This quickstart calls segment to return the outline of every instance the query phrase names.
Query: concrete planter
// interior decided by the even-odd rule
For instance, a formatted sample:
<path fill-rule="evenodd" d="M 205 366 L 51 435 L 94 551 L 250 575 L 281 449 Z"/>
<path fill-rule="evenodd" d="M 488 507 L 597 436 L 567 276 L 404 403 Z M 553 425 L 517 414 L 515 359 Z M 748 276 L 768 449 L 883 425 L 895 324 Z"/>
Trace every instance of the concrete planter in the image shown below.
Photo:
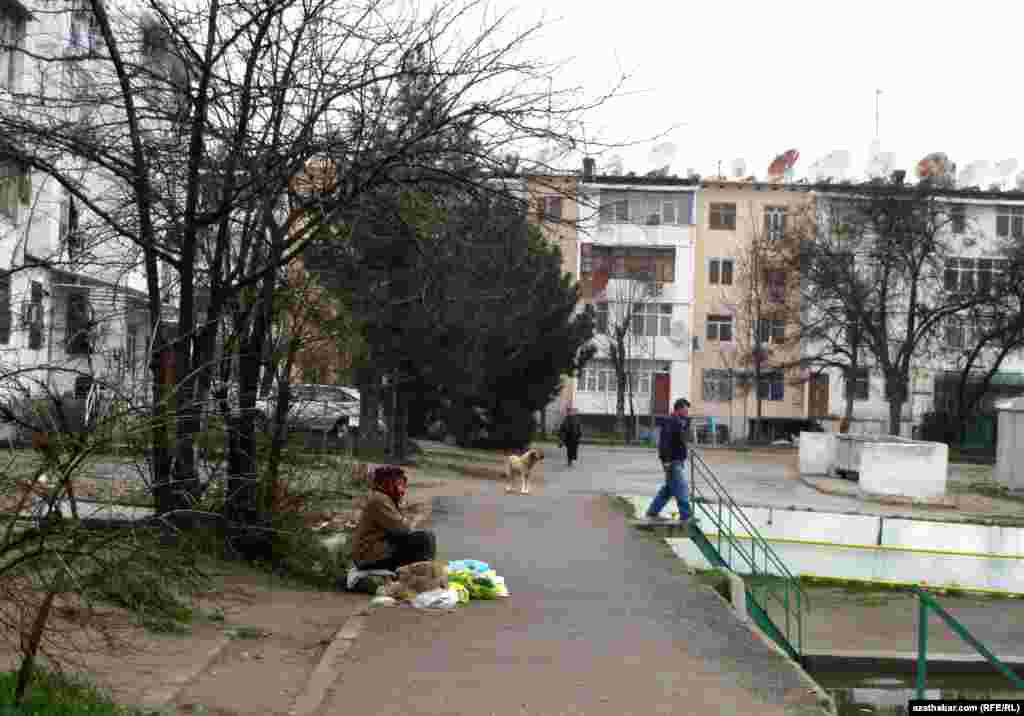
<path fill-rule="evenodd" d="M 994 476 L 997 482 L 1014 492 L 1024 492 L 1024 397 L 998 405 L 998 431 L 997 458 Z"/>
<path fill-rule="evenodd" d="M 801 474 L 818 475 L 826 475 L 835 463 L 837 447 L 836 435 L 832 433 L 812 432 L 800 432 L 799 437 L 799 469 Z"/>

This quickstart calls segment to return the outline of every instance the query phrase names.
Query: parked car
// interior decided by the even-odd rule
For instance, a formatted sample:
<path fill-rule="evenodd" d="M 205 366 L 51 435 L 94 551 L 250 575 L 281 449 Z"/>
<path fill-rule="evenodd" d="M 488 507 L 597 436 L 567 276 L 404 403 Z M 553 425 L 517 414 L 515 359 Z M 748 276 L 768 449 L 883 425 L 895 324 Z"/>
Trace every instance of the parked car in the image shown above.
<path fill-rule="evenodd" d="M 360 395 L 358 390 L 349 387 L 330 385 L 298 384 L 291 386 L 290 403 L 286 423 L 289 428 L 319 432 L 334 432 L 340 435 L 345 432 L 353 432 L 359 427 L 360 411 Z M 278 393 L 276 389 L 267 396 L 258 400 L 256 404 L 259 420 L 268 426 L 275 416 Z"/>

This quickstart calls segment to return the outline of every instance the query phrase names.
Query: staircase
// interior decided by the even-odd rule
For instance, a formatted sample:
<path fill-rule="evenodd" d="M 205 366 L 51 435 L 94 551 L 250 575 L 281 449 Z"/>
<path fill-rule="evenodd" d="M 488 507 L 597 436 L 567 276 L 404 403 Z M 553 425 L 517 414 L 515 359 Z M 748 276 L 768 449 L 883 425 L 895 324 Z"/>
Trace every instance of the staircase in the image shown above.
<path fill-rule="evenodd" d="M 708 533 L 692 523 L 688 534 L 711 565 L 744 575 L 747 612 L 757 625 L 795 661 L 802 664 L 803 648 L 803 614 L 810 608 L 809 599 L 797 580 L 729 494 L 710 468 L 695 451 L 690 449 L 689 483 L 694 514 L 706 528 L 713 525 L 715 531 Z M 778 625 L 768 614 L 773 604 L 781 608 L 782 616 Z"/>

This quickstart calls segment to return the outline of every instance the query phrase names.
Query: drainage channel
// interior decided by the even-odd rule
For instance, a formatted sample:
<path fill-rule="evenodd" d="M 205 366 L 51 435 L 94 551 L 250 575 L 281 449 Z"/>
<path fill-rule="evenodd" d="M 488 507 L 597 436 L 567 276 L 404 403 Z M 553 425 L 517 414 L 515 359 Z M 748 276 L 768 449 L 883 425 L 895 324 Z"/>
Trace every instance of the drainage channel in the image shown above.
<path fill-rule="evenodd" d="M 880 716 L 902 716 L 906 714 L 909 700 L 917 699 L 913 675 L 898 674 L 881 674 L 877 672 L 811 671 L 811 676 L 833 699 L 837 708 L 837 716 L 863 716 L 868 713 Z M 953 673 L 929 675 L 925 698 L 929 700 L 965 700 L 982 701 L 1013 700 L 1021 698 L 1021 692 L 1008 687 L 1006 680 L 995 676 Z"/>

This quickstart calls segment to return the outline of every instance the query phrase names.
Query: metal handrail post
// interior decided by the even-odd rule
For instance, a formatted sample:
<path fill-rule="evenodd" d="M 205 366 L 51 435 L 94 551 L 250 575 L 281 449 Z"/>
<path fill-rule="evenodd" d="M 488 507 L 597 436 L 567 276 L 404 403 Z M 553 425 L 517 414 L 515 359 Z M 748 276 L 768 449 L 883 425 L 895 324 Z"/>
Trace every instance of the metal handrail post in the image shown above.
<path fill-rule="evenodd" d="M 916 681 L 917 700 L 924 700 L 927 664 L 927 612 L 928 606 L 924 600 L 922 595 L 918 592 L 918 651 Z"/>

